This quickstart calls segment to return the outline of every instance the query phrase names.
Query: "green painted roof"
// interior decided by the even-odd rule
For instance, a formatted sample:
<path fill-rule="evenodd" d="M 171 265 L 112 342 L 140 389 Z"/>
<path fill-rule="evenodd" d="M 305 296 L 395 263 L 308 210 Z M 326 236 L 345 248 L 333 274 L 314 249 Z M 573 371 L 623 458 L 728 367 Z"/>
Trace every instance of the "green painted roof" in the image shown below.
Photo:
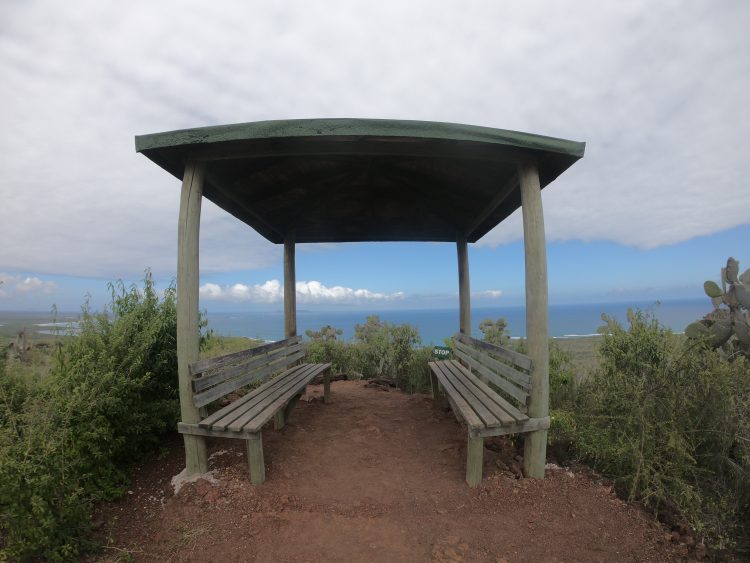
<path fill-rule="evenodd" d="M 308 119 L 258 122 L 199 128 L 137 136 L 135 149 L 181 180 L 186 160 L 198 158 L 207 161 L 204 195 L 275 243 L 283 242 L 285 235 L 294 232 L 297 242 L 398 241 L 454 241 L 462 235 L 475 242 L 521 205 L 515 165 L 522 159 L 534 159 L 538 164 L 543 188 L 584 155 L 585 143 L 492 128 L 448 123 L 363 119 Z"/>

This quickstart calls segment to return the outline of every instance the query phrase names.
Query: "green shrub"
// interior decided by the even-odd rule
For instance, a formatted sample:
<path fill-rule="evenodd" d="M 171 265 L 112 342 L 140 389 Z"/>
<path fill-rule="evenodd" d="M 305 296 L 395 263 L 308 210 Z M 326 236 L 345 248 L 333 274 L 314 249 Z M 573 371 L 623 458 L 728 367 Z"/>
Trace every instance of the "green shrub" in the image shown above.
<path fill-rule="evenodd" d="M 355 329 L 355 340 L 364 345 L 363 347 L 364 357 L 363 372 L 366 378 L 375 377 L 386 377 L 398 379 L 403 375 L 404 371 L 411 360 L 414 348 L 422 342 L 417 329 L 408 324 L 396 325 L 392 323 L 381 322 L 378 315 L 367 316 L 365 325 L 356 324 Z"/>
<path fill-rule="evenodd" d="M 744 357 L 731 362 L 722 359 L 717 352 L 704 346 L 687 345 L 645 312 L 629 312 L 627 330 L 609 318 L 601 346 L 601 369 L 578 388 L 572 407 L 553 413 L 558 434 L 565 434 L 580 457 L 613 479 L 619 493 L 630 499 L 638 499 L 659 514 L 684 519 L 714 547 L 728 547 L 741 540 L 750 512 L 750 365 Z"/>
<path fill-rule="evenodd" d="M 507 321 L 503 318 L 499 318 L 494 321 L 490 319 L 486 319 L 480 323 L 479 328 L 483 335 L 483 340 L 489 343 L 501 346 L 507 346 L 510 341 L 510 334 L 507 330 Z"/>
<path fill-rule="evenodd" d="M 0 387 L 0 557 L 23 559 L 34 557 L 57 560 L 73 558 L 85 548 L 91 507 L 95 501 L 112 499 L 123 493 L 130 465 L 158 445 L 161 435 L 175 428 L 179 410 L 177 383 L 175 287 L 169 286 L 160 297 L 148 272 L 142 288 L 126 287 L 121 283 L 110 285 L 113 300 L 105 313 L 93 313 L 84 305 L 79 336 L 66 339 L 58 351 L 48 375 L 35 387 L 9 374 Z"/>
<path fill-rule="evenodd" d="M 310 362 L 331 362 L 334 374 L 346 374 L 352 379 L 383 377 L 394 379 L 402 390 L 411 393 L 424 391 L 429 388 L 429 376 L 427 364 L 431 354 L 431 348 L 418 347 L 421 341 L 417 329 L 407 324 L 399 325 L 381 321 L 377 315 L 367 316 L 365 325 L 355 325 L 355 338 L 353 342 L 346 342 L 336 339 L 342 332 L 330 326 L 323 327 L 318 331 L 306 331 L 308 338 L 306 360 Z"/>
<path fill-rule="evenodd" d="M 574 399 L 575 395 L 575 367 L 573 361 L 573 356 L 570 352 L 563 349 L 555 339 L 549 339 L 549 381 L 550 401 L 549 406 L 551 411 L 569 407 Z M 512 348 L 523 354 L 527 354 L 527 344 L 525 339 L 518 339 Z"/>

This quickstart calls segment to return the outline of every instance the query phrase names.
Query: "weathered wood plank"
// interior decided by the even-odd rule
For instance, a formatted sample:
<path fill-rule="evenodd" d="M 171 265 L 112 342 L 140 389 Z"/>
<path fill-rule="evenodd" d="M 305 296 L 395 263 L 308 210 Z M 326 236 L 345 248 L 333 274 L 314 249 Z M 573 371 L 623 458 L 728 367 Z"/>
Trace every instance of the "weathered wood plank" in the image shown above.
<path fill-rule="evenodd" d="M 470 284 L 468 254 L 468 246 L 466 237 L 460 237 L 457 241 L 458 274 L 459 284 L 459 301 L 460 331 L 467 335 L 471 335 L 471 318 L 470 295 Z"/>
<path fill-rule="evenodd" d="M 247 411 L 265 403 L 270 396 L 284 389 L 290 379 L 294 379 L 299 376 L 298 367 L 293 367 L 279 376 L 269 381 L 265 384 L 252 391 L 252 397 L 250 401 L 245 401 L 237 408 L 233 409 L 220 419 L 214 421 L 211 426 L 216 429 L 227 430 L 232 423 L 238 419 L 244 416 Z M 206 426 L 208 418 L 198 424 L 202 426 Z M 235 401 L 236 404 L 241 401 Z"/>
<path fill-rule="evenodd" d="M 288 421 L 290 415 L 295 406 L 297 405 L 301 398 L 304 391 L 303 393 L 299 393 L 294 396 L 286 405 L 283 410 L 285 422 Z"/>
<path fill-rule="evenodd" d="M 527 356 L 510 349 L 485 342 L 464 334 L 456 333 L 454 338 L 466 344 L 476 347 L 480 349 L 497 355 L 512 362 L 517 366 L 525 370 L 531 370 L 533 366 L 533 360 Z"/>
<path fill-rule="evenodd" d="M 486 426 L 500 426 L 504 423 L 488 409 L 470 387 L 467 383 L 467 379 L 464 373 L 459 369 L 455 363 L 449 361 L 444 364 L 444 372 L 450 379 L 454 387 L 479 417 Z"/>
<path fill-rule="evenodd" d="M 458 341 L 454 341 L 454 347 L 459 349 L 490 369 L 495 372 L 510 380 L 527 392 L 531 387 L 531 378 L 529 374 L 517 370 L 510 366 L 471 346 Z"/>
<path fill-rule="evenodd" d="M 283 403 L 276 409 L 270 408 L 278 398 L 286 395 L 293 389 L 299 388 L 300 383 L 305 383 L 307 374 L 313 371 L 317 364 L 303 364 L 290 369 L 290 373 L 281 384 L 269 389 L 256 401 L 243 407 L 241 415 L 230 422 L 226 419 L 220 420 L 214 426 L 224 426 L 227 431 L 255 431 L 280 409 Z M 263 422 L 255 425 L 252 420 L 259 416 L 263 417 Z"/>
<path fill-rule="evenodd" d="M 329 404 L 331 401 L 331 371 L 330 367 L 325 370 L 324 375 L 324 404 Z"/>
<path fill-rule="evenodd" d="M 475 384 L 476 380 L 468 375 L 465 368 L 455 361 L 445 364 L 454 374 L 458 378 L 462 380 L 462 382 L 466 387 L 495 417 L 499 421 L 501 425 L 511 425 L 517 421 L 499 405 L 495 399 L 496 393 L 485 386 L 480 387 Z"/>
<path fill-rule="evenodd" d="M 259 431 L 256 435 L 246 440 L 248 463 L 251 483 L 255 485 L 261 485 L 265 480 L 265 468 L 262 439 L 262 435 Z"/>
<path fill-rule="evenodd" d="M 544 417 L 542 418 L 531 418 L 524 422 L 514 424 L 510 426 L 499 427 L 497 428 L 477 429 L 471 431 L 477 436 L 486 437 L 513 434 L 526 433 L 542 430 L 546 430 L 550 428 L 550 417 Z"/>
<path fill-rule="evenodd" d="M 432 395 L 433 400 L 437 400 L 439 396 L 439 382 L 432 369 L 430 371 L 430 379 Z"/>
<path fill-rule="evenodd" d="M 528 412 L 531 418 L 542 418 L 547 416 L 549 411 L 549 388 L 548 291 L 546 249 L 540 179 L 538 167 L 535 162 L 523 161 L 517 166 L 520 179 L 520 186 L 524 235 L 526 308 L 526 330 L 529 355 L 533 360 L 532 383 Z M 543 478 L 545 470 L 547 435 L 546 429 L 529 434 L 524 443 L 524 472 L 528 477 Z"/>
<path fill-rule="evenodd" d="M 301 343 L 300 343 L 270 351 L 264 354 L 256 355 L 240 362 L 229 365 L 223 366 L 221 368 L 203 371 L 203 376 L 193 377 L 193 388 L 196 393 L 218 384 L 230 378 L 235 377 L 271 362 L 277 362 L 288 356 L 296 353 L 304 349 Z"/>
<path fill-rule="evenodd" d="M 203 427 L 209 427 L 214 426 L 217 422 L 226 417 L 230 417 L 234 413 L 235 418 L 241 414 L 237 411 L 243 412 L 246 407 L 247 403 L 260 401 L 270 389 L 283 384 L 285 378 L 293 374 L 296 368 L 291 368 L 257 388 L 253 390 L 241 398 L 220 409 L 208 417 L 200 421 L 199 425 Z"/>
<path fill-rule="evenodd" d="M 472 373 L 468 372 L 465 372 L 466 377 L 477 387 L 485 391 L 487 397 L 498 404 L 501 408 L 518 422 L 528 420 L 529 417 L 508 401 L 492 389 Z"/>
<path fill-rule="evenodd" d="M 193 376 L 208 370 L 220 368 L 273 350 L 301 342 L 301 337 L 297 336 L 285 339 L 244 350 L 224 355 L 214 358 L 210 358 L 197 361 L 190 364 L 190 371 Z"/>
<path fill-rule="evenodd" d="M 507 393 L 522 404 L 525 404 L 528 393 L 513 384 L 490 369 L 483 365 L 477 360 L 467 354 L 463 350 L 456 347 L 453 352 L 458 358 L 470 364 L 472 369 Z M 472 359 L 476 361 L 471 362 Z"/>
<path fill-rule="evenodd" d="M 294 233 L 286 235 L 284 242 L 284 310 L 285 336 L 290 337 L 297 335 L 296 296 L 295 252 L 295 242 Z"/>
<path fill-rule="evenodd" d="M 225 431 L 215 430 L 201 427 L 196 424 L 191 424 L 180 422 L 178 422 L 178 432 L 182 434 L 206 437 L 227 438 L 245 439 L 251 435 L 251 433 L 228 433 Z"/>
<path fill-rule="evenodd" d="M 455 403 L 454 410 L 457 410 L 470 428 L 480 428 L 485 427 L 484 423 L 469 405 L 458 390 L 454 386 L 452 381 L 447 374 L 449 373 L 446 366 L 446 362 L 440 361 L 438 362 L 430 362 L 429 365 L 438 378 L 446 393 L 451 399 Z"/>
<path fill-rule="evenodd" d="M 467 451 L 466 482 L 471 487 L 478 486 L 482 482 L 483 464 L 483 446 L 484 438 L 475 436 L 470 433 L 467 439 Z"/>
<path fill-rule="evenodd" d="M 199 358 L 199 235 L 202 198 L 205 173 L 205 163 L 197 163 L 191 160 L 185 165 L 181 192 L 178 227 L 177 284 L 177 302 L 176 306 L 177 324 L 177 340 L 178 374 L 181 420 L 189 424 L 196 423 L 200 418 L 199 410 L 192 401 L 192 388 L 190 378 L 189 365 Z M 202 436 L 184 435 L 187 474 L 200 474 L 208 471 L 208 465 L 205 441 Z"/>
<path fill-rule="evenodd" d="M 289 364 L 304 357 L 304 351 L 300 351 L 294 355 L 281 358 L 277 362 L 270 363 L 261 369 L 257 369 L 240 377 L 235 378 L 213 387 L 202 393 L 198 393 L 194 395 L 194 399 L 196 406 L 202 406 L 210 403 L 217 399 L 251 383 L 262 380 L 276 372 L 285 370 Z"/>
<path fill-rule="evenodd" d="M 241 417 L 227 427 L 231 430 L 239 429 L 244 430 L 257 431 L 273 416 L 275 412 L 281 408 L 296 394 L 300 393 L 309 382 L 313 378 L 319 374 L 325 368 L 325 364 L 306 364 L 300 371 L 300 376 L 294 379 L 289 379 L 287 385 L 271 397 L 272 402 L 270 404 L 266 403 L 254 407 Z"/>

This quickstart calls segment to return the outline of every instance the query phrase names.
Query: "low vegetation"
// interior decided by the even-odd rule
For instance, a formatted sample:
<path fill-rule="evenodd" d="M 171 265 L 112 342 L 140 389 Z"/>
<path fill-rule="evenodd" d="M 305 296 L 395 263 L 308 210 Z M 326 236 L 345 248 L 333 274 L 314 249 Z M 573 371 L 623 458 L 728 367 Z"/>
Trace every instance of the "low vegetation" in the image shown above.
<path fill-rule="evenodd" d="M 176 319 L 174 287 L 169 287 L 159 296 L 148 274 L 142 288 L 111 284 L 112 298 L 108 311 L 94 314 L 84 305 L 78 337 L 66 339 L 55 348 L 49 372 L 33 375 L 27 370 L 2 369 L 0 380 L 0 559 L 25 560 L 34 557 L 50 560 L 71 560 L 89 546 L 90 514 L 95 501 L 114 499 L 123 493 L 128 482 L 130 465 L 158 447 L 162 436 L 174 429 L 179 411 L 176 374 Z"/>
<path fill-rule="evenodd" d="M 355 325 L 355 337 L 353 342 L 345 342 L 336 338 L 341 335 L 341 331 L 329 326 L 323 328 L 319 331 L 307 331 L 308 338 L 307 361 L 312 363 L 331 362 L 333 374 L 345 374 L 351 379 L 370 379 L 376 377 L 382 377 L 394 380 L 400 389 L 410 393 L 427 391 L 430 385 L 427 362 L 431 356 L 431 347 L 420 347 L 421 341 L 418 331 L 413 327 L 407 324 L 398 325 L 381 321 L 378 315 L 367 316 L 365 325 Z"/>
<path fill-rule="evenodd" d="M 552 393 L 553 439 L 568 444 L 570 453 L 613 479 L 621 497 L 641 502 L 668 523 L 690 529 L 712 548 L 747 547 L 750 517 L 750 363 L 743 355 L 728 359 L 712 346 L 710 340 L 696 341 L 674 335 L 646 313 L 630 311 L 627 329 L 606 316 L 600 352 L 601 366 L 590 378 L 566 395 Z"/>
<path fill-rule="evenodd" d="M 141 288 L 113 284 L 111 304 L 103 313 L 94 313 L 84 306 L 78 336 L 59 339 L 43 353 L 29 355 L 24 362 L 0 357 L 0 560 L 71 560 L 92 547 L 90 516 L 95 502 L 117 498 L 126 488 L 131 464 L 158 450 L 164 435 L 174 431 L 179 411 L 176 370 L 176 318 L 174 286 L 158 293 L 148 273 Z M 728 353 L 707 335 L 690 338 L 672 334 L 647 313 L 630 312 L 627 328 L 606 317 L 597 355 L 588 353 L 584 378 L 577 355 L 553 339 L 550 349 L 551 453 L 561 462 L 581 460 L 612 479 L 622 497 L 640 502 L 667 521 L 687 527 L 710 547 L 743 549 L 749 540 L 747 523 L 750 519 L 750 361 L 745 355 Z M 423 347 L 417 330 L 407 324 L 397 325 L 372 316 L 356 327 L 353 341 L 341 341 L 341 331 L 330 325 L 307 333 L 307 361 L 332 363 L 334 372 L 354 379 L 389 378 L 406 392 L 428 392 L 431 346 Z M 215 337 L 203 327 L 202 355 L 216 356 L 259 344 L 256 340 Z M 485 319 L 479 326 L 487 341 L 524 350 L 524 340 L 511 340 L 504 319 Z"/>

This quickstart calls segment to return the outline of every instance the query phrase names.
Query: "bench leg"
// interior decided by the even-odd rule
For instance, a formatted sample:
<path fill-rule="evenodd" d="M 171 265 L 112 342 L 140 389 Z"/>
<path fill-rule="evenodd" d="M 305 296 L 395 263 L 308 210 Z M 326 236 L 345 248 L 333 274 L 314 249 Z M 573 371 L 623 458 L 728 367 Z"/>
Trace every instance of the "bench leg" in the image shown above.
<path fill-rule="evenodd" d="M 254 437 L 247 440 L 247 452 L 251 484 L 260 485 L 265 481 L 265 470 L 262 440 L 262 435 L 259 431 Z"/>
<path fill-rule="evenodd" d="M 481 437 L 475 437 L 469 434 L 467 444 L 467 456 L 466 481 L 470 487 L 474 487 L 480 484 L 482 480 L 483 464 L 483 443 L 484 439 Z"/>
<path fill-rule="evenodd" d="M 329 404 L 331 401 L 331 388 L 330 373 L 331 371 L 329 367 L 324 374 L 324 404 Z"/>
<path fill-rule="evenodd" d="M 284 408 L 281 408 L 274 416 L 274 429 L 278 431 L 282 429 L 285 425 L 285 420 L 286 416 L 285 415 L 286 413 Z"/>
<path fill-rule="evenodd" d="M 294 396 L 286 405 L 283 410 L 284 419 L 285 421 L 289 419 L 292 410 L 296 405 L 302 397 L 302 393 Z"/>
<path fill-rule="evenodd" d="M 437 401 L 439 397 L 439 383 L 437 378 L 435 374 L 430 369 L 430 376 L 431 388 L 433 400 Z"/>

